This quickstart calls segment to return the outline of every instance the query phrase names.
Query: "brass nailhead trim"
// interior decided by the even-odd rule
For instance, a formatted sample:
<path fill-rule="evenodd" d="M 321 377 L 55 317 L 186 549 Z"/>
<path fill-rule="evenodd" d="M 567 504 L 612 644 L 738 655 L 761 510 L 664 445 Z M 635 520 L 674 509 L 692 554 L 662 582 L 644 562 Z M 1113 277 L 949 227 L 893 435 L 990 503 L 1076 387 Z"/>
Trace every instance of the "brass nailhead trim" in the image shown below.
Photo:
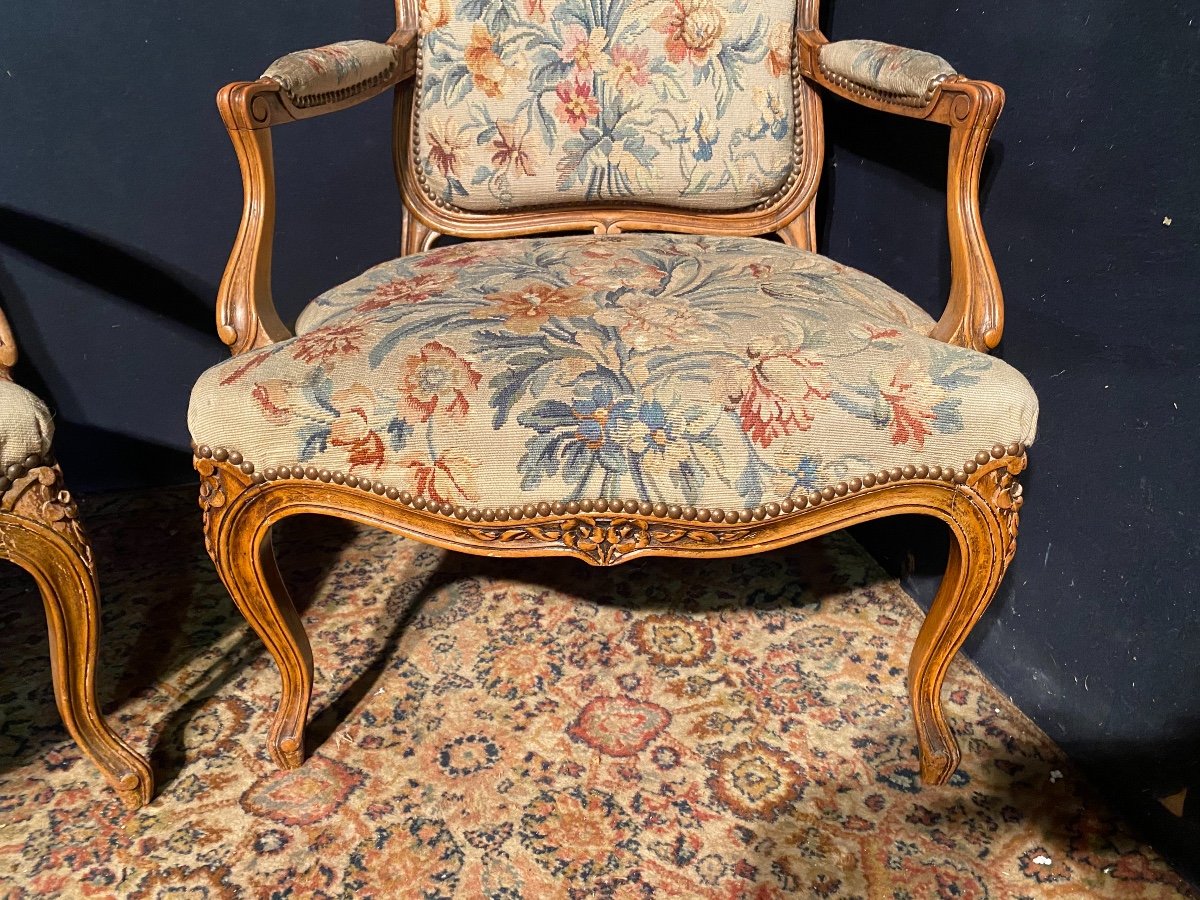
<path fill-rule="evenodd" d="M 317 94 L 301 95 L 295 94 L 278 76 L 270 75 L 263 76 L 278 84 L 291 103 L 298 108 L 309 108 L 325 104 L 344 101 L 390 80 L 401 63 L 399 51 L 393 48 L 394 59 L 387 69 L 360 82 L 332 91 Z"/>
<path fill-rule="evenodd" d="M 56 461 L 52 451 L 48 451 L 44 454 L 30 454 L 21 461 L 12 463 L 3 469 L 3 473 L 0 477 L 0 493 L 4 493 L 17 481 L 33 469 L 55 465 Z"/>
<path fill-rule="evenodd" d="M 502 522 L 569 514 L 636 514 L 669 520 L 708 523 L 746 523 L 774 518 L 813 507 L 878 486 L 906 480 L 931 480 L 963 485 L 980 466 L 994 459 L 1023 456 L 1026 450 L 1023 444 L 1015 442 L 1006 445 L 997 443 L 988 450 L 980 450 L 958 470 L 949 467 L 908 464 L 881 470 L 781 500 L 741 509 L 706 508 L 640 500 L 612 500 L 601 498 L 592 500 L 543 502 L 492 508 L 479 508 L 443 503 L 390 486 L 381 481 L 314 467 L 290 466 L 266 467 L 260 473 L 240 452 L 200 445 L 194 449 L 196 457 L 234 464 L 258 486 L 270 481 L 293 479 L 319 481 L 363 490 L 424 512 L 475 522 Z M 5 471 L 9 478 L 0 478 L 0 491 L 25 472 L 19 464 L 13 464 Z"/>
<path fill-rule="evenodd" d="M 931 102 L 934 95 L 943 82 L 957 73 L 948 73 L 936 76 L 923 97 L 915 97 L 911 95 L 885 91 L 852 80 L 827 68 L 825 64 L 818 59 L 818 69 L 831 82 L 853 94 L 886 102 L 917 108 L 925 107 Z"/>

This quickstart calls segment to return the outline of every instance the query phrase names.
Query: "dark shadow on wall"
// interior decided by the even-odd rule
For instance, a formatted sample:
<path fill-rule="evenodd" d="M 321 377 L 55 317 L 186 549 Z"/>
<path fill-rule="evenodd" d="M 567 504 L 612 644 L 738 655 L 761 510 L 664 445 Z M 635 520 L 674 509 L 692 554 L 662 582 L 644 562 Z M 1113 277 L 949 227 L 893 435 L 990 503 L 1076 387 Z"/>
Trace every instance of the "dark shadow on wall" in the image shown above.
<path fill-rule="evenodd" d="M 199 287 L 187 284 L 181 275 L 170 271 L 165 264 L 134 252 L 102 237 L 9 207 L 0 206 L 0 250 L 13 250 L 44 266 L 75 279 L 133 305 L 205 334 L 212 332 L 212 309 Z"/>
<path fill-rule="evenodd" d="M 212 332 L 212 311 L 199 290 L 163 264 L 103 238 L 21 211 L 0 205 L 0 254 L 15 252 L 59 274 L 81 282 L 130 305 L 206 335 Z M 107 489 L 135 488 L 150 483 L 183 483 L 193 478 L 189 453 L 142 439 L 56 416 L 54 445 L 64 463 L 68 485 L 103 485 Z M 53 342 L 28 323 L 34 318 L 28 302 L 4 267 L 0 255 L 0 302 L 12 321 L 20 354 L 14 375 L 16 381 L 43 399 L 54 410 L 62 409 L 69 398 L 61 396 L 52 385 L 68 383 L 61 375 Z"/>

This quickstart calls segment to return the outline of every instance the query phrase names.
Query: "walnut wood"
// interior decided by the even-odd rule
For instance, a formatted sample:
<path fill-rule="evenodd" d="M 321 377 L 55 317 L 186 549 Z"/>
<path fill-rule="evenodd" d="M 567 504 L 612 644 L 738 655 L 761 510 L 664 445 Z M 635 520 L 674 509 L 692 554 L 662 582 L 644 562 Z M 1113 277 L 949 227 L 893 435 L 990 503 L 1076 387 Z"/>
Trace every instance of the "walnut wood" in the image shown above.
<path fill-rule="evenodd" d="M 391 73 L 345 99 L 303 107 L 294 104 L 276 81 L 265 78 L 252 82 L 235 82 L 222 88 L 217 97 L 218 108 L 236 152 L 243 181 L 244 201 L 240 227 L 218 292 L 217 309 L 218 334 L 234 355 L 292 337 L 292 333 L 279 318 L 271 293 L 271 272 L 275 211 L 275 177 L 270 127 L 330 113 L 354 106 L 382 93 L 413 74 L 415 55 L 415 31 L 399 29 L 388 41 L 401 48 L 401 62 Z"/>
<path fill-rule="evenodd" d="M 631 502 L 619 512 L 594 511 L 498 516 L 495 511 L 418 508 L 382 484 L 321 482 L 299 465 L 266 477 L 236 453 L 199 448 L 195 464 L 201 476 L 206 542 L 223 582 L 280 667 L 283 693 L 268 740 L 271 756 L 284 768 L 300 766 L 313 677 L 312 648 L 275 566 L 269 536 L 274 523 L 299 513 L 322 513 L 380 527 L 439 547 L 488 556 L 570 555 L 594 565 L 610 565 L 641 556 L 726 556 L 762 552 L 882 516 L 919 512 L 944 520 L 955 537 L 946 575 L 911 652 L 909 686 L 924 780 L 944 784 L 959 762 L 959 749 L 941 707 L 941 690 L 948 665 L 993 596 L 1014 552 L 1021 491 L 1014 478 L 1025 467 L 1024 449 L 1016 447 L 978 453 L 956 476 L 927 478 L 912 467 L 832 486 L 792 509 L 738 511 L 737 522 L 658 516 Z M 931 334 L 941 340 L 986 351 L 999 343 L 1003 325 L 1002 296 L 980 220 L 978 190 L 984 151 L 1005 96 L 997 86 L 956 76 L 937 84 L 924 103 L 868 91 L 821 70 L 818 0 L 798 0 L 794 62 L 794 173 L 775 195 L 751 209 L 703 213 L 668 207 L 591 203 L 481 214 L 452 207 L 428 195 L 415 142 L 418 122 L 413 101 L 420 77 L 416 0 L 396 0 L 398 28 L 390 41 L 404 49 L 403 61 L 390 78 L 344 100 L 297 109 L 273 81 L 241 82 L 223 88 L 217 102 L 238 154 L 246 196 L 241 226 L 218 300 L 218 330 L 235 355 L 290 336 L 274 311 L 269 285 L 275 196 L 269 127 L 342 109 L 395 86 L 393 158 L 403 200 L 401 254 L 424 251 L 442 234 L 473 238 L 497 238 L 549 232 L 589 230 L 597 234 L 650 230 L 727 235 L 778 234 L 791 247 L 816 249 L 815 196 L 825 150 L 820 101 L 815 85 L 874 109 L 945 124 L 951 129 L 946 202 L 953 276 L 946 310 Z"/>
<path fill-rule="evenodd" d="M 63 486 L 62 475 L 56 464 L 36 465 L 17 478 L 0 499 L 0 556 L 24 568 L 34 577 L 43 600 L 50 636 L 51 665 L 56 701 L 64 723 L 84 753 L 94 762 L 128 808 L 135 808 L 150 801 L 153 791 L 153 776 L 148 764 L 116 735 L 99 712 L 94 686 L 99 642 L 98 589 L 90 545 L 76 517 L 76 506 Z"/>
<path fill-rule="evenodd" d="M 934 516 L 950 526 L 954 546 L 946 576 L 912 650 L 908 679 L 925 781 L 943 784 L 959 764 L 959 749 L 945 718 L 940 699 L 947 666 L 991 599 L 1013 555 L 1022 491 L 1014 478 L 1025 466 L 1024 452 L 966 464 L 974 472 L 951 480 L 918 477 L 881 481 L 851 492 L 842 485 L 816 507 L 748 522 L 716 523 L 623 512 L 536 515 L 511 522 L 480 522 L 467 515 L 431 513 L 379 495 L 380 487 L 360 488 L 298 476 L 262 481 L 228 459 L 197 456 L 207 547 L 226 586 L 280 667 L 283 689 L 267 747 L 279 765 L 292 769 L 303 761 L 303 735 L 312 687 L 312 655 L 307 637 L 275 567 L 269 541 L 270 528 L 286 517 L 308 513 L 326 514 L 385 529 L 438 547 L 485 556 L 571 555 L 594 565 L 613 565 L 642 556 L 716 557 L 765 552 L 883 516 L 918 513 Z"/>
<path fill-rule="evenodd" d="M 951 261 L 951 285 L 946 308 L 930 335 L 940 340 L 986 352 L 999 344 L 1003 330 L 1003 300 L 1000 283 L 981 222 L 979 200 L 979 178 L 988 142 L 1006 97 L 1000 86 L 954 75 L 937 84 L 924 104 L 917 105 L 849 83 L 824 69 L 819 63 L 819 50 L 828 40 L 814 28 L 798 34 L 798 59 L 803 76 L 845 99 L 870 108 L 902 116 L 940 123 L 950 128 L 947 186 L 947 219 Z"/>

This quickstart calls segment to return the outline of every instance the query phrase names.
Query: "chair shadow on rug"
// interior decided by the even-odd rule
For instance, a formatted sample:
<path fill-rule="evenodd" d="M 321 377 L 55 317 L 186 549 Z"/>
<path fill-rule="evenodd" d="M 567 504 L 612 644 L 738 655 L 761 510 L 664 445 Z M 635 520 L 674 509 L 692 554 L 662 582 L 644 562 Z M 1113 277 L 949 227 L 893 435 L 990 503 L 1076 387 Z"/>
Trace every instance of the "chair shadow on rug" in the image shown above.
<path fill-rule="evenodd" d="M 334 693 L 325 706 L 314 711 L 307 728 L 313 747 L 321 747 L 361 699 L 374 688 L 402 634 L 430 592 L 456 576 L 439 567 L 414 589 L 406 582 L 396 589 L 412 593 L 397 603 L 397 611 L 365 638 L 367 644 L 380 647 L 370 658 L 359 661 L 359 672 L 347 683 L 333 685 Z M 301 517 L 286 524 L 276 536 L 280 573 L 296 600 L 297 615 L 304 617 L 318 594 L 320 585 L 344 556 L 346 547 L 355 534 L 354 526 L 329 518 Z M 202 682 L 202 688 L 188 692 L 188 701 L 174 708 L 159 729 L 159 736 L 151 759 L 161 786 L 166 789 L 177 777 L 188 760 L 186 734 L 197 716 L 213 698 L 221 694 L 264 651 L 260 641 L 248 630 L 205 672 L 193 680 Z M 186 588 L 189 596 L 169 605 L 180 618 L 187 613 L 189 604 L 216 600 L 222 605 L 228 602 L 226 591 L 214 575 Z M 196 648 L 178 648 L 171 658 L 161 653 L 161 645 L 154 657 L 171 665 L 172 671 L 188 666 L 187 660 L 178 658 L 180 653 L 189 654 Z M 184 570 L 198 548 L 186 540 L 176 563 Z M 171 671 L 159 670 L 153 680 L 169 679 Z M 390 606 L 391 596 L 374 599 Z M 238 627 L 237 620 L 229 619 L 231 627 Z"/>
<path fill-rule="evenodd" d="M 246 194 L 241 225 L 217 299 L 218 332 L 235 357 L 204 372 L 193 389 L 189 414 L 208 550 L 223 581 L 281 670 L 281 699 L 266 743 L 278 766 L 300 766 L 314 678 L 312 646 L 274 560 L 270 529 L 295 514 L 327 514 L 484 557 L 561 556 L 605 567 L 644 556 L 707 558 L 763 553 L 875 518 L 912 512 L 938 518 L 954 535 L 945 578 L 911 650 L 907 681 L 925 782 L 945 784 L 961 758 L 940 697 L 947 667 L 988 605 L 1014 555 L 1027 447 L 1036 435 L 1037 399 L 1023 375 L 988 354 L 1003 336 L 1003 299 L 981 220 L 979 188 L 987 144 L 1005 98 L 998 85 L 965 77 L 936 55 L 867 40 L 829 41 L 819 30 L 817 0 L 776 0 L 751 6 L 719 0 L 603 7 L 563 0 L 553 17 L 500 5 L 443 4 L 436 9 L 398 0 L 396 32 L 384 43 L 353 41 L 285 55 L 258 80 L 229 84 L 218 94 L 218 107 L 238 155 Z M 403 201 L 400 257 L 314 299 L 289 331 L 274 308 L 270 275 L 275 209 L 272 128 L 340 110 L 395 89 L 393 157 Z M 816 196 L 825 146 L 820 91 L 883 113 L 944 126 L 950 285 L 939 320 L 876 279 L 816 254 Z M 485 240 L 430 250 L 439 235 Z"/>

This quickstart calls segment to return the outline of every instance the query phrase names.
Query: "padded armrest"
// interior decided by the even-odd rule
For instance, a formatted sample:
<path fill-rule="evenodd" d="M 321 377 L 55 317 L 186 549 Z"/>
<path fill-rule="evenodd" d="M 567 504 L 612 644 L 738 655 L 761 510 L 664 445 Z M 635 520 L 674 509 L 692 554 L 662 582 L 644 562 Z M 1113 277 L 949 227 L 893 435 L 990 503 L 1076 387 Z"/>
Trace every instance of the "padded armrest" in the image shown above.
<path fill-rule="evenodd" d="M 958 74 L 950 64 L 937 55 L 872 40 L 846 40 L 826 44 L 820 47 L 818 61 L 823 74 L 844 88 L 869 92 L 906 105 L 920 106 L 929 102 L 938 85 L 947 78 Z"/>
<path fill-rule="evenodd" d="M 291 53 L 277 60 L 264 72 L 263 77 L 277 82 L 293 105 L 301 108 L 342 101 L 368 90 L 389 79 L 401 62 L 401 47 L 365 40 L 353 40 Z"/>

